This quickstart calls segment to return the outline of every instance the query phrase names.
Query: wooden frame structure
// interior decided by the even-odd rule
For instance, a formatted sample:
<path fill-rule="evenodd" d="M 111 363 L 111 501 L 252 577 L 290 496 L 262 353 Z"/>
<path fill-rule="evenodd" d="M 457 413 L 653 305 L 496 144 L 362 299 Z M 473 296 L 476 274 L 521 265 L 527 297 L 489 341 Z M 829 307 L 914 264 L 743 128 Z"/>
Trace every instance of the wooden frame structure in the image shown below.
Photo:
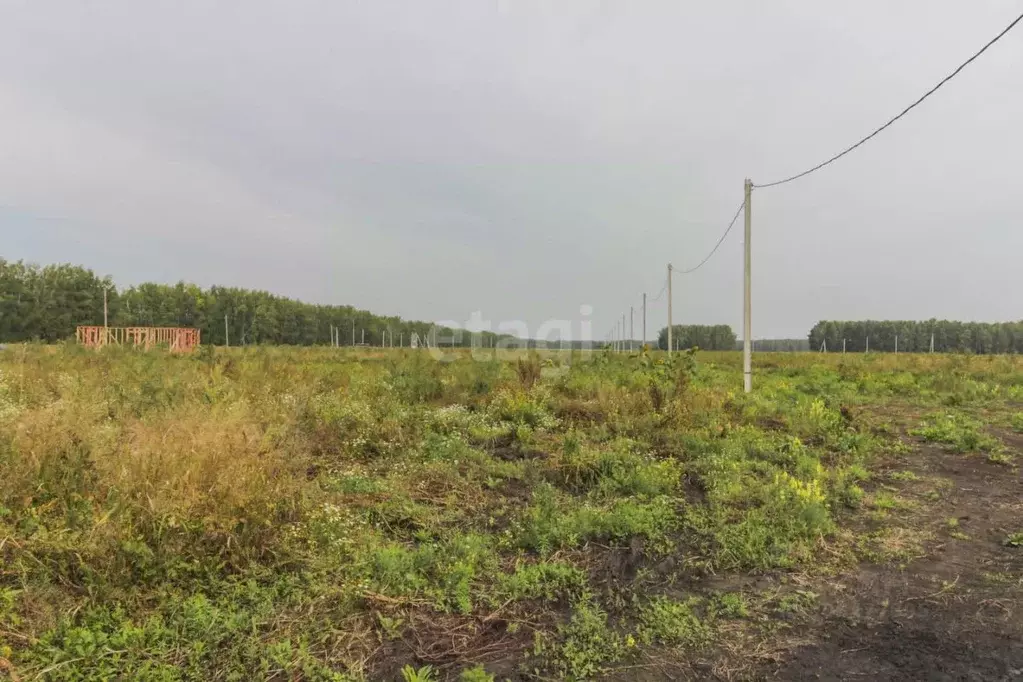
<path fill-rule="evenodd" d="M 77 342 L 89 348 L 100 348 L 107 345 L 129 345 L 149 349 L 155 346 L 167 346 L 171 352 L 191 352 L 201 344 L 201 330 L 193 328 L 153 327 L 125 327 L 79 326 L 76 331 Z"/>

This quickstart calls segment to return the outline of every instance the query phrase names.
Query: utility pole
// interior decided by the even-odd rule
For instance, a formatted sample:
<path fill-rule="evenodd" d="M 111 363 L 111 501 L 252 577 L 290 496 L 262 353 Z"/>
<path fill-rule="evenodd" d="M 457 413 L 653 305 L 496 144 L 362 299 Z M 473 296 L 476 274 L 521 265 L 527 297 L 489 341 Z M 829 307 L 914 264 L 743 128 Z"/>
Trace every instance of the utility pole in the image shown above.
<path fill-rule="evenodd" d="M 934 335 L 932 332 L 930 340 L 930 353 L 934 354 Z"/>
<path fill-rule="evenodd" d="M 869 334 L 866 338 L 866 340 L 865 353 L 869 353 Z"/>
<path fill-rule="evenodd" d="M 108 314 L 108 290 L 105 284 L 104 286 L 103 292 L 104 318 L 104 332 L 103 345 L 105 346 L 109 341 Z"/>
<path fill-rule="evenodd" d="M 352 328 L 352 345 L 354 348 L 355 344 L 355 323 L 353 319 Z"/>
<path fill-rule="evenodd" d="M 623 352 L 626 351 L 625 342 L 624 344 L 625 338 L 625 334 L 626 326 L 625 322 L 626 318 L 623 311 L 621 322 L 622 333 L 623 341 L 622 348 Z"/>
<path fill-rule="evenodd" d="M 847 339 L 843 338 L 843 354 L 847 353 L 846 352 L 846 340 Z"/>
<path fill-rule="evenodd" d="M 647 346 L 647 292 L 643 290 L 642 299 L 642 345 Z"/>
<path fill-rule="evenodd" d="M 365 345 L 365 330 L 364 327 L 361 331 L 361 345 Z"/>
<path fill-rule="evenodd" d="M 225 334 L 225 346 L 229 348 L 229 333 L 228 320 L 228 316 L 226 313 L 224 318 Z"/>
<path fill-rule="evenodd" d="M 752 352 L 751 329 L 751 205 L 752 183 L 747 177 L 744 184 L 744 214 L 744 287 L 743 346 L 744 350 L 743 367 L 744 391 L 749 394 L 752 390 Z"/>
<path fill-rule="evenodd" d="M 668 335 L 667 339 L 668 343 L 668 355 L 671 356 L 673 345 L 672 312 L 672 265 L 669 263 L 667 267 L 667 275 L 668 279 L 667 283 L 668 303 Z"/>
<path fill-rule="evenodd" d="M 895 353 L 897 356 L 898 352 L 898 335 L 895 335 Z"/>
<path fill-rule="evenodd" d="M 630 351 L 634 350 L 634 307 L 630 305 L 629 329 L 630 331 L 629 348 Z"/>

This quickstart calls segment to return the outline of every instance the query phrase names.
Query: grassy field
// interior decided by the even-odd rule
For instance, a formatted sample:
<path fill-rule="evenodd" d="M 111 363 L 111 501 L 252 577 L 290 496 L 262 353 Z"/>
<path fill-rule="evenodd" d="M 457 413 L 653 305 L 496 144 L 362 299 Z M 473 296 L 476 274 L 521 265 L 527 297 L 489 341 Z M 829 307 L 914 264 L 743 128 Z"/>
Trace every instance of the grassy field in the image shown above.
<path fill-rule="evenodd" d="M 1019 468 L 1023 431 L 1023 361 L 1014 357 L 757 354 L 754 395 L 742 394 L 739 353 L 551 354 L 437 362 L 423 352 L 281 348 L 205 349 L 193 356 L 14 345 L 0 354 L 0 679 L 105 680 L 552 680 L 797 679 L 1009 679 L 1023 670 L 1023 503 Z"/>

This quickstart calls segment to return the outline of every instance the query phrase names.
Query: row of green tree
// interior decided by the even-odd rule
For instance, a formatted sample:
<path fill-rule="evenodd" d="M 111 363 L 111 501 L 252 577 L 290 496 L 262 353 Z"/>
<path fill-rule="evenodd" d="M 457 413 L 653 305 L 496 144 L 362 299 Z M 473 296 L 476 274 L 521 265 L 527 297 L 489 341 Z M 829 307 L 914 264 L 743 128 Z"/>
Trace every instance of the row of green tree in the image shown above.
<path fill-rule="evenodd" d="M 809 350 L 810 346 L 806 338 L 798 339 L 754 339 L 752 343 L 753 350 L 759 352 L 800 352 Z M 740 340 L 736 345 L 736 350 L 742 350 L 742 343 Z"/>
<path fill-rule="evenodd" d="M 109 276 L 101 277 L 88 268 L 67 264 L 42 266 L 0 259 L 0 341 L 42 340 L 50 343 L 73 337 L 78 325 L 102 325 L 104 321 L 104 291 L 107 295 L 108 325 L 113 326 L 145 326 L 196 327 L 202 330 L 202 342 L 223 345 L 227 339 L 231 345 L 265 344 L 325 345 L 331 342 L 332 327 L 338 328 L 340 344 L 409 345 L 412 333 L 445 346 L 494 345 L 496 339 L 506 338 L 489 332 L 475 337 L 446 328 L 436 328 L 432 323 L 404 320 L 395 316 L 381 316 L 349 306 L 308 304 L 262 291 L 214 286 L 207 289 L 183 282 L 173 285 L 146 283 L 118 290 Z"/>
<path fill-rule="evenodd" d="M 893 352 L 897 349 L 901 352 L 929 352 L 932 348 L 936 352 L 961 352 L 981 354 L 1023 353 L 1023 322 L 989 323 L 952 321 L 931 319 L 926 321 L 820 321 L 812 328 L 808 336 L 810 349 L 816 351 L 825 349 L 830 352 L 842 351 L 855 352 L 873 351 Z"/>
<path fill-rule="evenodd" d="M 729 325 L 672 325 L 672 344 L 675 350 L 696 347 L 705 350 L 733 350 L 736 346 L 736 335 Z M 658 334 L 658 349 L 668 349 L 668 327 L 663 327 Z"/>

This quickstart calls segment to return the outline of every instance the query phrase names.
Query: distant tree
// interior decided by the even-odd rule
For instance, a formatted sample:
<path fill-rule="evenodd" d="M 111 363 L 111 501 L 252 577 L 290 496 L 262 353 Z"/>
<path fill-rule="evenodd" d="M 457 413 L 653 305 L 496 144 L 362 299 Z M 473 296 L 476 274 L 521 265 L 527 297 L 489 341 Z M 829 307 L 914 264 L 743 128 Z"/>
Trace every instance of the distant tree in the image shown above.
<path fill-rule="evenodd" d="M 810 350 L 810 345 L 806 339 L 755 339 L 753 342 L 754 349 L 759 352 L 800 352 Z M 736 342 L 736 349 L 742 350 L 742 341 Z"/>
<path fill-rule="evenodd" d="M 45 267 L 0 259 L 0 341 L 42 340 L 52 342 L 73 337 L 77 326 L 103 324 L 103 291 L 108 290 L 109 324 L 119 326 L 179 326 L 200 328 L 204 343 L 224 344 L 226 315 L 231 344 L 285 344 L 310 345 L 331 343 L 331 327 L 339 328 L 341 344 L 352 344 L 352 328 L 356 329 L 355 342 L 361 342 L 364 328 L 366 343 L 377 344 L 394 334 L 394 343 L 409 343 L 413 331 L 425 340 L 435 325 L 427 322 L 405 320 L 395 316 L 381 316 L 346 305 L 314 305 L 262 291 L 216 286 L 207 289 L 185 282 L 175 284 L 143 283 L 118 291 L 109 277 L 101 278 L 90 270 L 74 265 L 53 265 Z M 497 335 L 488 332 L 477 336 L 492 346 Z M 438 327 L 437 338 L 450 338 L 452 330 Z M 465 333 L 457 343 L 467 347 L 471 342 L 471 335 Z"/>
<path fill-rule="evenodd" d="M 736 343 L 736 335 L 729 325 L 672 325 L 672 342 L 676 349 L 685 349 L 695 347 L 706 350 L 733 350 Z M 658 349 L 668 349 L 668 327 L 661 329 L 658 335 Z"/>
<path fill-rule="evenodd" d="M 820 321 L 808 333 L 809 347 L 817 350 L 826 339 L 829 352 L 841 350 L 842 339 L 847 339 L 847 352 L 864 352 L 868 336 L 870 351 L 889 352 L 895 351 L 895 339 L 898 338 L 898 351 L 903 352 L 929 352 L 933 336 L 935 352 L 959 352 L 983 354 L 1014 353 L 1023 353 L 1023 322 L 989 323 L 951 321 L 931 319 L 924 321 Z"/>

